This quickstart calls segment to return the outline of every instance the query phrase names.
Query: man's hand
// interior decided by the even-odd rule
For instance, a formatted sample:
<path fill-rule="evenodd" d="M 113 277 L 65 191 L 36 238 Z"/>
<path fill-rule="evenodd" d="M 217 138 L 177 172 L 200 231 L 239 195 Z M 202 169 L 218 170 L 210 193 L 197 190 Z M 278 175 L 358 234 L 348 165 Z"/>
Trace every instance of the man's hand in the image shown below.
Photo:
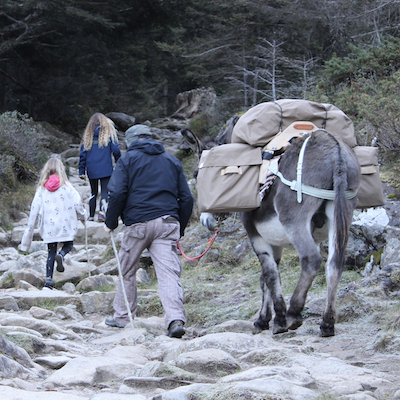
<path fill-rule="evenodd" d="M 79 178 L 86 181 L 86 175 L 79 175 Z"/>
<path fill-rule="evenodd" d="M 113 230 L 111 229 L 109 227 L 108 228 L 106 224 L 104 224 L 103 227 L 106 233 L 107 231 L 108 234 Z"/>

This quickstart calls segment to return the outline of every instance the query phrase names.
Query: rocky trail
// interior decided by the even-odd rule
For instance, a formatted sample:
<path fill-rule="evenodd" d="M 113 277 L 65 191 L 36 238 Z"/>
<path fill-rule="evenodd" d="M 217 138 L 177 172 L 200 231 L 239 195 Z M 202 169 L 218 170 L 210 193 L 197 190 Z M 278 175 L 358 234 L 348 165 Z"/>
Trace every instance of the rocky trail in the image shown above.
<path fill-rule="evenodd" d="M 22 215 L 21 219 L 11 232 L 3 232 L 0 236 L 0 359 L 0 398 L 7 400 L 203 400 L 244 399 L 255 400 L 352 399 L 357 400 L 400 399 L 400 306 L 400 267 L 398 263 L 398 228 L 391 228 L 380 267 L 371 270 L 369 275 L 341 287 L 338 297 L 339 322 L 336 326 L 336 337 L 319 338 L 319 323 L 325 292 L 310 295 L 306 307 L 307 318 L 298 330 L 273 336 L 270 330 L 253 336 L 251 327 L 254 319 L 246 320 L 227 318 L 221 323 L 205 326 L 187 324 L 187 334 L 180 340 L 166 337 L 162 314 L 134 318 L 134 330 L 129 324 L 122 329 L 108 327 L 103 321 L 111 312 L 117 277 L 117 264 L 110 248 L 110 239 L 99 222 L 88 222 L 80 227 L 73 251 L 66 258 L 66 269 L 64 273 L 55 272 L 54 279 L 57 290 L 42 290 L 47 252 L 39 237 L 35 237 L 28 256 L 17 250 L 27 221 L 27 215 Z M 68 158 L 72 175 L 71 180 L 87 204 L 89 185 L 77 177 L 76 155 Z M 182 245 L 196 253 L 199 248 L 199 226 L 188 227 Z M 158 294 L 154 289 L 139 289 L 140 304 L 147 304 Z M 239 227 L 235 234 L 239 243 L 248 249 L 243 228 Z M 138 281 L 146 283 L 150 278 L 142 268 L 138 273 Z M 231 297 L 244 295 L 245 289 L 238 284 Z M 116 231 L 116 239 L 120 241 L 122 226 Z M 222 235 L 216 240 L 223 244 L 226 236 Z"/>

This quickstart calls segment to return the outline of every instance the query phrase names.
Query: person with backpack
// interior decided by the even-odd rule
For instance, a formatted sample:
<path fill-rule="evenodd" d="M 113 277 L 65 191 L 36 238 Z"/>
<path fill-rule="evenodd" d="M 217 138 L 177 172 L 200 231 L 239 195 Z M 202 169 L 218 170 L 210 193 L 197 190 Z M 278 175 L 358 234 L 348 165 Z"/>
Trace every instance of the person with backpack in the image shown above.
<path fill-rule="evenodd" d="M 109 193 L 108 206 L 104 228 L 108 232 L 117 228 L 119 216 L 126 225 L 119 255 L 122 276 L 131 314 L 135 316 L 137 305 L 136 271 L 139 267 L 139 261 L 142 251 L 147 248 L 152 259 L 158 280 L 159 295 L 165 312 L 165 325 L 170 337 L 181 338 L 185 332 L 186 313 L 183 304 L 183 291 L 180 279 L 182 267 L 177 248 L 177 242 L 184 232 L 192 212 L 193 200 L 180 160 L 165 152 L 163 145 L 152 139 L 150 128 L 145 125 L 135 125 L 126 131 L 127 152 L 118 160 L 108 186 Z M 113 305 L 115 314 L 105 320 L 106 324 L 113 327 L 124 328 L 129 321 L 129 314 L 124 300 L 123 289 L 119 281 Z"/>
<path fill-rule="evenodd" d="M 101 113 L 95 113 L 90 118 L 84 132 L 80 150 L 79 171 L 79 175 L 81 179 L 86 179 L 86 173 L 89 180 L 91 191 L 91 195 L 89 201 L 89 221 L 93 221 L 96 208 L 99 185 L 101 186 L 101 194 L 98 218 L 98 222 L 104 222 L 104 215 L 103 204 L 107 199 L 107 186 L 113 170 L 113 164 L 112 155 L 116 163 L 120 157 L 121 153 L 118 144 L 118 139 L 116 130 L 113 121 Z"/>
<path fill-rule="evenodd" d="M 42 169 L 34 198 L 31 205 L 30 214 L 27 227 L 22 237 L 20 249 L 25 252 L 29 250 L 32 240 L 36 223 L 37 223 L 41 237 L 48 246 L 48 256 L 46 266 L 46 279 L 44 288 L 49 289 L 54 289 L 53 278 L 54 263 L 57 262 L 57 272 L 64 272 L 64 256 L 71 251 L 73 247 L 73 240 L 78 230 L 77 223 L 78 221 L 77 214 L 81 215 L 85 220 L 86 215 L 86 211 L 81 199 L 80 195 L 68 180 L 64 166 L 60 159 L 52 156 L 47 162 Z M 57 254 L 57 248 L 59 243 L 63 244 L 61 249 Z"/>

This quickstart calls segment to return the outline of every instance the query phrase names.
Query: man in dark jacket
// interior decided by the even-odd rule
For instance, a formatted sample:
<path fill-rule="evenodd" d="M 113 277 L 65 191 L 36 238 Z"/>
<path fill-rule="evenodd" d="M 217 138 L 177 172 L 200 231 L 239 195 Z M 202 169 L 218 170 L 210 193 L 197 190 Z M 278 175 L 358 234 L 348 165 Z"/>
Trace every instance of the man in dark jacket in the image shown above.
<path fill-rule="evenodd" d="M 119 255 L 122 274 L 131 314 L 135 315 L 137 308 L 136 272 L 139 266 L 139 259 L 143 250 L 147 248 L 153 261 L 158 281 L 160 298 L 165 312 L 165 323 L 169 336 L 181 338 L 185 332 L 186 313 L 183 304 L 183 291 L 180 280 L 182 266 L 177 253 L 177 242 L 183 234 L 192 212 L 193 200 L 180 161 L 166 152 L 160 143 L 152 139 L 150 129 L 144 125 L 135 125 L 126 131 L 127 152 L 118 160 L 108 186 L 109 200 L 105 223 L 106 232 L 118 227 L 118 218 L 120 216 L 126 227 Z M 127 309 L 124 300 L 120 281 L 114 301 L 114 315 L 106 319 L 105 324 L 116 327 L 123 327 L 129 322 Z"/>

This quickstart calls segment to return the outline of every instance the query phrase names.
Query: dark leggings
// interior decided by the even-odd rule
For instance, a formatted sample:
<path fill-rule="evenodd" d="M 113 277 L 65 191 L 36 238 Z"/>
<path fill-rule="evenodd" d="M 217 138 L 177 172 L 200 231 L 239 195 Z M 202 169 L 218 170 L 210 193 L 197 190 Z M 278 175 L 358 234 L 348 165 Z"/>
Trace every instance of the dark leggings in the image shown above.
<path fill-rule="evenodd" d="M 89 200 L 89 209 L 90 217 L 94 217 L 95 212 L 96 208 L 96 201 L 97 201 L 99 181 L 100 181 L 101 190 L 100 209 L 101 211 L 102 209 L 102 202 L 104 198 L 105 202 L 107 202 L 108 198 L 108 194 L 107 187 L 110 177 L 104 177 L 106 178 L 94 179 L 89 179 L 91 190 L 91 196 Z"/>
<path fill-rule="evenodd" d="M 46 267 L 46 278 L 48 279 L 52 279 L 53 275 L 54 266 L 55 258 L 57 251 L 57 247 L 58 243 L 56 242 L 54 243 L 48 243 L 48 257 Z M 59 253 L 60 253 L 60 255 L 64 256 L 72 250 L 73 246 L 73 241 L 70 241 L 63 243 L 63 246 Z"/>

